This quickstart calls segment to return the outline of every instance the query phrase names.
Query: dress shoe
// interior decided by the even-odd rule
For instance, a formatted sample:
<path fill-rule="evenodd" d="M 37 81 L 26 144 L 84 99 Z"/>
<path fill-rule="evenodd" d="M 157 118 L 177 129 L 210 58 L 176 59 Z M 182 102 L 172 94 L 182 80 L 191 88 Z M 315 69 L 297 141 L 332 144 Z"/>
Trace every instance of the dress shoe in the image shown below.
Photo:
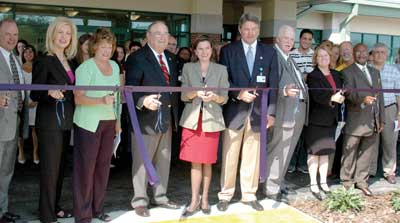
<path fill-rule="evenodd" d="M 220 200 L 217 205 L 217 209 L 220 211 L 226 211 L 229 205 L 229 202 L 225 200 Z"/>
<path fill-rule="evenodd" d="M 392 184 L 396 184 L 396 176 L 394 175 L 387 175 L 389 176 L 384 177 L 388 183 Z"/>
<path fill-rule="evenodd" d="M 200 209 L 200 201 L 199 201 L 195 208 L 192 210 L 187 209 L 189 208 L 189 205 L 185 207 L 181 216 L 182 218 L 186 218 L 191 216 L 197 213 Z"/>
<path fill-rule="evenodd" d="M 21 218 L 19 215 L 9 212 L 7 212 L 3 214 L 5 216 L 10 219 L 15 220 L 17 220 Z"/>
<path fill-rule="evenodd" d="M 180 205 L 177 204 L 177 203 L 170 201 L 166 201 L 168 202 L 156 204 L 160 207 L 168 209 L 180 209 Z"/>
<path fill-rule="evenodd" d="M 258 211 L 263 211 L 264 209 L 262 205 L 256 200 L 252 200 L 254 201 L 247 201 L 249 202 L 242 201 L 242 203 L 250 206 L 254 209 Z"/>
<path fill-rule="evenodd" d="M 364 193 L 365 196 L 373 196 L 373 194 L 369 189 L 368 187 L 355 187 L 360 190 Z"/>
<path fill-rule="evenodd" d="M 332 192 L 329 190 L 329 185 L 328 187 L 327 183 L 321 183 L 321 188 L 324 193 L 328 195 L 329 194 Z M 322 187 L 322 185 L 326 186 L 327 187 Z"/>
<path fill-rule="evenodd" d="M 279 194 L 270 194 L 265 196 L 269 199 L 275 200 L 277 202 L 289 203 L 288 202 L 287 196 L 281 193 L 277 193 Z"/>
<path fill-rule="evenodd" d="M 314 184 L 312 184 L 311 183 L 310 188 L 311 193 L 314 197 L 315 198 L 320 201 L 322 201 L 322 198 L 320 192 L 318 188 L 318 185 Z M 313 187 L 317 189 L 314 190 L 312 189 Z"/>
<path fill-rule="evenodd" d="M 150 215 L 148 208 L 145 206 L 140 206 L 133 208 L 135 209 L 135 213 L 140 216 L 145 217 L 149 217 Z"/>

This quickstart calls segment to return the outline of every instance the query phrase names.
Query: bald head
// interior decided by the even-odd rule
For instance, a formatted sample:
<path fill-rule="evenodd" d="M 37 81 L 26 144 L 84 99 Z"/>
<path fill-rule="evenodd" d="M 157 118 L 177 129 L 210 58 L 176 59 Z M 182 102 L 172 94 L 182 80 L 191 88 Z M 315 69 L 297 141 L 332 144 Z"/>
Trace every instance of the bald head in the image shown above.
<path fill-rule="evenodd" d="M 11 19 L 5 19 L 0 22 L 0 46 L 6 50 L 10 52 L 16 47 L 18 41 L 18 37 L 19 33 L 17 25 L 15 21 Z"/>
<path fill-rule="evenodd" d="M 282 51 L 283 51 L 287 56 L 292 48 L 293 48 L 295 39 L 295 33 L 294 28 L 288 25 L 284 25 L 279 28 L 278 35 L 276 40 L 277 44 Z"/>

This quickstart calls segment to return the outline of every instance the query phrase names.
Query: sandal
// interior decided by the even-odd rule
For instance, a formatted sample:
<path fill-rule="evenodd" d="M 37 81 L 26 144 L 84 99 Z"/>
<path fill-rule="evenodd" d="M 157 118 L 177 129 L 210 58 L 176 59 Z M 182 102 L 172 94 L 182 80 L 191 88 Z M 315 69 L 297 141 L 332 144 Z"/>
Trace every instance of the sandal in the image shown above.
<path fill-rule="evenodd" d="M 110 222 L 112 219 L 108 214 L 102 213 L 94 217 L 104 222 Z"/>

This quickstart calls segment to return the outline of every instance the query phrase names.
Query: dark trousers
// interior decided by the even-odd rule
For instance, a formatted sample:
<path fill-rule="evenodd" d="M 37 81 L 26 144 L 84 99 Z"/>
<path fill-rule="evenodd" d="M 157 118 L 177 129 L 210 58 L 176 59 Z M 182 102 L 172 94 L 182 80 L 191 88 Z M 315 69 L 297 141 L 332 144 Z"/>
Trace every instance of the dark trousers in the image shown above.
<path fill-rule="evenodd" d="M 115 133 L 115 120 L 111 120 L 107 121 L 100 121 L 95 133 L 86 130 L 75 125 L 74 132 L 75 146 L 73 156 L 74 163 L 73 168 L 73 197 L 74 215 L 76 223 L 91 222 L 92 218 L 99 215 L 103 212 L 103 207 L 108 181 L 110 169 L 110 165 L 113 151 L 113 140 Z"/>
<path fill-rule="evenodd" d="M 64 174 L 65 155 L 65 151 L 68 146 L 70 138 L 70 130 L 54 130 L 38 129 L 38 138 L 40 158 L 40 197 L 39 201 L 40 219 L 43 222 L 53 222 L 57 221 L 56 213 L 61 209 L 58 204 L 61 196 Z"/>

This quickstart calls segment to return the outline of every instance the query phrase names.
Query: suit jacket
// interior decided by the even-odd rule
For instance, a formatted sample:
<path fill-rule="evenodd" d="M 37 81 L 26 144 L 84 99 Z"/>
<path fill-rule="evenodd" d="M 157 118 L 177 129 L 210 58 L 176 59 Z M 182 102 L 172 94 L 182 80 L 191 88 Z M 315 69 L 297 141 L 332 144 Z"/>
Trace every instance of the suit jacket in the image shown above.
<path fill-rule="evenodd" d="M 324 75 L 317 66 L 312 72 L 308 74 L 307 79 L 307 84 L 309 88 L 310 103 L 309 114 L 309 124 L 320 126 L 335 126 L 339 120 L 338 116 L 339 112 L 340 104 L 334 103 L 330 103 L 331 99 L 331 96 L 335 94 L 331 86 L 328 81 Z M 342 78 L 340 73 L 334 70 L 330 70 L 332 76 L 336 85 L 336 88 L 342 88 L 343 82 Z M 329 90 L 321 90 L 323 89 L 331 89 Z"/>
<path fill-rule="evenodd" d="M 382 89 L 381 80 L 379 71 L 374 68 L 367 66 L 372 80 L 372 87 L 369 83 L 364 74 L 356 64 L 354 63 L 342 71 L 344 78 L 344 84 L 346 89 L 349 89 L 346 94 L 346 110 L 347 114 L 346 123 L 344 131 L 347 134 L 357 136 L 368 136 L 374 133 L 384 121 L 384 101 L 382 92 L 377 93 L 373 92 L 361 91 L 355 91 L 352 89 Z M 367 105 L 363 104 L 363 101 L 366 96 L 374 96 L 377 94 L 377 102 L 372 105 Z"/>
<path fill-rule="evenodd" d="M 0 125 L 3 129 L 0 133 L 0 141 L 8 141 L 12 140 L 16 138 L 17 130 L 19 125 L 18 120 L 18 103 L 16 103 L 18 100 L 18 96 L 17 91 L 9 91 L 8 96 L 13 103 L 9 103 L 7 108 L 0 108 Z M 0 51 L 0 83 L 7 84 L 14 84 L 13 74 L 11 72 L 10 68 L 7 63 L 2 53 Z M 27 92 L 25 91 L 24 105 L 21 114 L 20 121 L 23 121 L 22 128 L 23 137 L 26 138 L 28 137 L 29 127 L 29 110 L 28 106 L 29 100 Z M 17 57 L 13 56 L 17 66 L 19 66 L 21 72 L 22 70 L 21 65 Z M 25 84 L 24 75 L 20 75 L 23 76 L 19 83 Z M 0 91 L 0 94 L 4 94 L 4 91 Z"/>
<path fill-rule="evenodd" d="M 180 121 L 180 126 L 190 129 L 196 130 L 198 126 L 198 121 L 201 108 L 202 108 L 202 128 L 203 132 L 216 132 L 225 129 L 225 125 L 223 117 L 221 104 L 225 104 L 228 98 L 228 91 L 223 91 L 221 90 L 214 93 L 224 98 L 223 102 L 219 104 L 213 101 L 207 102 L 202 102 L 202 98 L 196 97 L 193 99 L 188 98 L 188 92 L 182 92 L 181 96 L 181 100 L 185 102 L 185 106 Z M 215 63 L 210 63 L 207 75 L 204 81 L 202 79 L 200 67 L 200 62 L 195 63 L 186 63 L 183 68 L 182 75 L 182 87 L 204 87 L 205 85 L 208 87 L 216 87 L 227 88 L 229 87 L 228 76 L 226 67 Z"/>
<path fill-rule="evenodd" d="M 293 128 L 295 125 L 295 108 L 297 103 L 299 103 L 299 99 L 295 97 L 291 97 L 285 96 L 284 91 L 285 86 L 291 84 L 295 84 L 297 88 L 301 90 L 303 94 L 304 100 L 307 106 L 305 117 L 305 125 L 309 124 L 308 123 L 308 115 L 309 105 L 308 90 L 305 82 L 302 77 L 299 81 L 299 79 L 294 71 L 292 67 L 294 66 L 294 69 L 296 69 L 301 73 L 296 64 L 289 56 L 292 66 L 290 66 L 283 56 L 278 52 L 278 66 L 279 84 L 278 97 L 277 101 L 276 110 L 275 126 L 281 126 L 287 128 Z M 303 83 L 301 85 L 300 81 Z"/>
<path fill-rule="evenodd" d="M 161 67 L 151 48 L 146 44 L 143 48 L 130 55 L 129 56 L 125 64 L 126 76 L 126 85 L 139 86 L 167 86 L 165 78 L 162 72 Z M 143 101 L 145 96 L 153 94 L 157 94 L 157 92 L 134 92 L 133 96 L 136 107 L 138 119 L 143 133 L 152 135 L 160 133 L 159 129 L 155 128 L 158 118 L 158 112 L 146 109 L 143 105 Z M 179 98 L 177 93 L 164 92 L 160 92 L 161 96 L 159 100 L 162 102 L 161 109 L 161 132 L 165 133 L 172 124 L 175 129 L 177 129 L 178 115 L 178 102 Z M 168 63 L 170 79 L 170 86 L 177 86 L 178 82 L 175 55 L 164 49 L 164 53 L 167 59 L 164 63 Z"/>
<path fill-rule="evenodd" d="M 30 97 L 34 101 L 38 101 L 36 116 L 35 127 L 39 129 L 56 130 L 67 130 L 73 128 L 74 100 L 73 91 L 67 91 L 63 92 L 65 101 L 61 103 L 57 103 L 57 100 L 48 95 L 48 90 L 44 91 L 31 91 Z M 62 64 L 56 56 L 47 55 L 37 59 L 33 64 L 32 77 L 32 84 L 62 85 L 75 85 L 70 80 Z M 74 72 L 76 68 L 72 62 L 68 61 L 70 68 Z M 64 105 L 64 116 L 62 109 Z M 59 124 L 58 118 L 60 122 Z"/>
<path fill-rule="evenodd" d="M 236 41 L 221 48 L 220 63 L 227 67 L 228 75 L 230 86 L 234 88 L 238 87 L 243 88 L 251 87 L 258 88 L 278 88 L 277 60 L 277 53 L 273 48 L 259 42 L 257 44 L 255 59 L 253 67 L 253 71 L 249 71 L 243 46 L 242 41 Z M 246 103 L 241 100 L 238 100 L 239 91 L 229 91 L 229 97 L 230 97 L 223 110 L 225 123 L 228 128 L 238 130 L 244 126 L 246 118 L 250 116 L 251 129 L 255 132 L 260 132 L 261 116 L 261 97 L 262 91 L 258 91 L 259 96 L 255 99 L 253 103 Z M 276 91 L 269 91 L 268 110 L 268 114 L 273 116 L 275 115 Z M 266 77 L 265 83 L 257 82 L 257 76 L 261 75 Z"/>

